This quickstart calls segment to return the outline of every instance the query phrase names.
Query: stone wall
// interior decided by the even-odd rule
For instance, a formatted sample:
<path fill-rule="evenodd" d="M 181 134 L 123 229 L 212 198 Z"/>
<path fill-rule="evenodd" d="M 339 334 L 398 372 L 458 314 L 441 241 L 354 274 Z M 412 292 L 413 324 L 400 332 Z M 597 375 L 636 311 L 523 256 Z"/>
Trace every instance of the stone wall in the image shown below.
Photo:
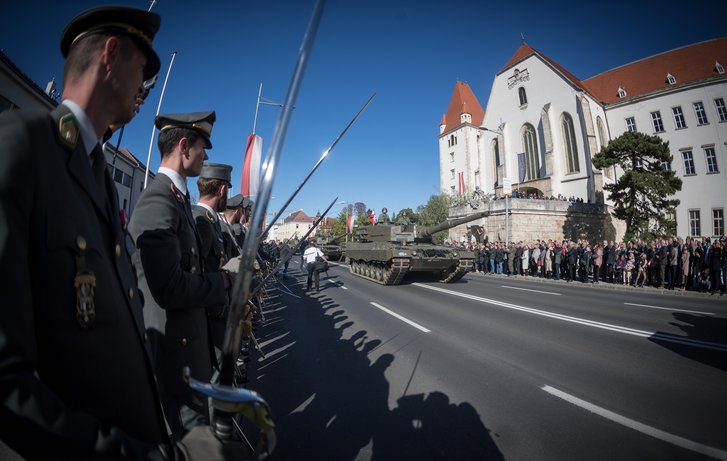
<path fill-rule="evenodd" d="M 572 203 L 565 201 L 535 200 L 528 199 L 510 199 L 507 204 L 510 212 L 509 225 L 506 221 L 506 200 L 497 200 L 486 203 L 474 209 L 469 205 L 451 207 L 448 214 L 451 219 L 466 216 L 476 212 L 489 211 L 490 216 L 449 229 L 449 240 L 454 241 L 462 241 L 480 233 L 472 226 L 481 226 L 483 237 L 487 235 L 489 241 L 524 241 L 529 242 L 539 239 L 551 239 L 556 240 L 569 239 L 576 240 L 585 238 L 592 242 L 606 239 L 620 241 L 625 233 L 625 223 L 612 217 L 608 206 L 585 203 Z"/>

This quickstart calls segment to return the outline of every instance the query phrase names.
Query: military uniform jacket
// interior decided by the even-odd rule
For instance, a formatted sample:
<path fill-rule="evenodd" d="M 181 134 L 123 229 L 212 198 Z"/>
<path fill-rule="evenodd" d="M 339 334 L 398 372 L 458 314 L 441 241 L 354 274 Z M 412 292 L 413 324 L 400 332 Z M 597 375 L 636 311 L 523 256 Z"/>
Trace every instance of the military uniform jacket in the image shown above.
<path fill-rule="evenodd" d="M 160 173 L 141 195 L 136 205 L 129 224 L 129 230 L 137 249 L 132 258 L 139 277 L 139 286 L 145 297 L 144 317 L 152 345 L 152 352 L 163 382 L 162 389 L 174 395 L 190 395 L 191 391 L 182 378 L 183 367 L 190 367 L 192 377 L 207 382 L 211 379 L 214 360 L 210 339 L 206 308 L 224 306 L 228 300 L 221 273 L 203 273 L 203 261 L 200 255 L 200 244 L 188 199 L 174 186 L 170 178 Z"/>
<path fill-rule="evenodd" d="M 197 204 L 192 211 L 197 227 L 200 243 L 200 253 L 204 263 L 205 272 L 218 272 L 223 265 L 227 263 L 228 259 L 225 252 L 223 234 L 219 217 L 218 215 Z M 208 311 L 212 335 L 212 342 L 218 349 L 222 349 L 227 320 L 226 304 L 219 306 L 218 312 Z"/>
<path fill-rule="evenodd" d="M 108 172 L 104 175 L 111 197 L 103 197 L 99 192 L 74 117 L 63 104 L 52 112 L 12 111 L 0 115 L 0 289 L 3 299 L 0 311 L 0 438 L 28 459 L 82 459 L 95 455 L 105 459 L 121 458 L 119 442 L 126 443 L 119 429 L 133 438 L 154 445 L 168 440 L 143 325 L 142 305 L 131 263 L 125 248 L 116 192 Z M 82 265 L 95 278 L 95 316 L 84 329 L 77 319 L 77 291 L 74 284 Z"/>

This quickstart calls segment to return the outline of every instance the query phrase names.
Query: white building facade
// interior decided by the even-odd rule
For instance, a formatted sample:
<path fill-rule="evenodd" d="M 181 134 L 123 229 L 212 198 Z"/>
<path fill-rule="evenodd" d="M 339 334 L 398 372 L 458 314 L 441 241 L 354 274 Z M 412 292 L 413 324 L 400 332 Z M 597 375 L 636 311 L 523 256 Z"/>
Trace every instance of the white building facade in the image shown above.
<path fill-rule="evenodd" d="M 440 126 L 440 191 L 455 195 L 471 193 L 477 185 L 485 192 L 501 196 L 503 183 L 507 178 L 520 196 L 579 198 L 585 203 L 610 205 L 602 185 L 616 181 L 620 171 L 613 169 L 602 171 L 592 167 L 592 157 L 610 140 L 631 129 L 659 136 L 669 143 L 674 160 L 671 166 L 683 180 L 682 190 L 675 196 L 681 200 L 676 217 L 678 235 L 708 237 L 724 235 L 724 210 L 727 206 L 727 87 L 727 78 L 722 67 L 727 60 L 727 37 L 700 43 L 640 60 L 581 81 L 561 66 L 526 44 L 522 44 L 515 54 L 495 77 L 481 125 L 458 122 L 457 115 L 465 117 L 460 101 L 470 87 L 458 81 L 449 109 Z M 453 134 L 458 141 L 464 137 L 465 145 L 450 146 Z M 457 173 L 462 170 L 466 179 L 463 188 Z M 480 106 L 475 100 L 466 106 Z"/>

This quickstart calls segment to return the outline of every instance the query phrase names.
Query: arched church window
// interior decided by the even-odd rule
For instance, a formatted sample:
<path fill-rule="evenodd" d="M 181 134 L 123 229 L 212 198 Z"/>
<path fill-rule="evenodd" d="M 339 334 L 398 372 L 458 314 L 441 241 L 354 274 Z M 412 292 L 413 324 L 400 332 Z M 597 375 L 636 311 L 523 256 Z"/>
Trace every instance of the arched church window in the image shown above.
<path fill-rule="evenodd" d="M 522 131 L 522 138 L 523 150 L 525 151 L 526 163 L 526 180 L 538 179 L 539 175 L 540 167 L 536 133 L 534 127 L 530 124 L 524 124 Z"/>
<path fill-rule="evenodd" d="M 576 138 L 572 117 L 567 113 L 563 112 L 561 124 L 563 137 L 564 149 L 566 157 L 566 173 L 570 174 L 579 172 L 579 163 Z"/>
<path fill-rule="evenodd" d="M 524 87 L 521 87 L 518 89 L 519 101 L 520 106 L 524 106 L 528 104 L 527 98 L 526 91 Z"/>

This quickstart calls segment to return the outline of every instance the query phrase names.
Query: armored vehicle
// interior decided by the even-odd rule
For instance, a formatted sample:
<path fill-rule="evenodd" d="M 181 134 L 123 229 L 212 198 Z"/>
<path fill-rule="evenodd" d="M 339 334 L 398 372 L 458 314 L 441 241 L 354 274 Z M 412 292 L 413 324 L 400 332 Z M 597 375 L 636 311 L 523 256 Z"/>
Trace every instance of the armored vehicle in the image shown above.
<path fill-rule="evenodd" d="M 343 235 L 339 236 L 331 237 L 318 237 L 318 247 L 330 261 L 338 261 L 342 260 L 345 256 L 345 247 L 341 243 L 341 239 L 343 239 Z"/>
<path fill-rule="evenodd" d="M 463 277 L 472 267 L 475 256 L 472 251 L 432 244 L 432 235 L 436 233 L 486 216 L 490 212 L 481 212 L 466 217 L 443 222 L 433 226 L 425 227 L 412 224 L 405 225 L 381 224 L 366 226 L 356 232 L 358 241 L 348 243 L 346 247 L 346 255 L 351 273 L 384 285 L 396 285 L 401 283 L 407 273 L 416 272 L 435 274 L 442 283 L 453 283 Z"/>

